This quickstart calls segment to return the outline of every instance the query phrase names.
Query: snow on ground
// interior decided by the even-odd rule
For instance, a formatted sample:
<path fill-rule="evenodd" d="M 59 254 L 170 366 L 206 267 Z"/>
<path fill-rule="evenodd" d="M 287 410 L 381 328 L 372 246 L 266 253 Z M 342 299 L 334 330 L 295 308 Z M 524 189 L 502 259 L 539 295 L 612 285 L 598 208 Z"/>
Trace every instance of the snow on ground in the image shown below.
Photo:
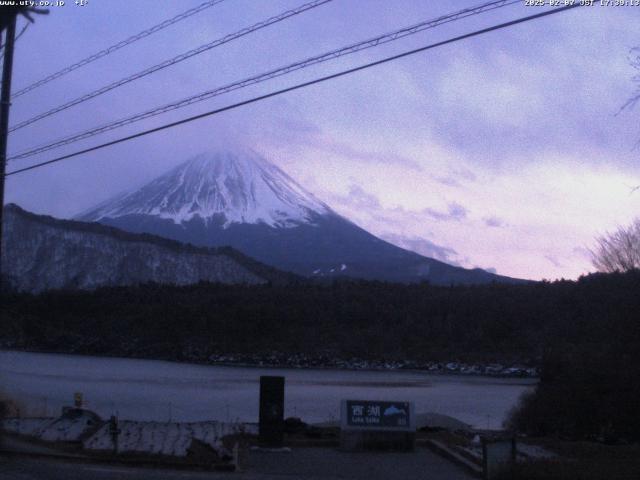
<path fill-rule="evenodd" d="M 87 419 L 83 417 L 77 419 L 61 418 L 47 425 L 41 430 L 37 432 L 37 436 L 42 440 L 47 441 L 77 441 L 83 433 L 96 424 L 91 423 L 87 423 Z"/>
<path fill-rule="evenodd" d="M 57 420 L 53 418 L 10 418 L 0 421 L 0 425 L 3 431 L 25 436 L 36 436 L 39 431 L 45 428 L 49 424 Z"/>
<path fill-rule="evenodd" d="M 254 427 L 213 421 L 187 423 L 167 422 L 139 422 L 126 420 L 118 422 L 118 427 L 121 432 L 118 438 L 118 451 L 151 454 L 158 454 L 182 457 L 187 455 L 187 451 L 193 439 L 199 440 L 211 446 L 221 454 L 224 450 L 222 442 L 223 437 L 236 434 L 241 432 L 256 433 Z M 106 424 L 82 444 L 86 450 L 110 450 L 114 447 L 108 424 Z"/>
<path fill-rule="evenodd" d="M 242 433 L 257 434 L 257 425 L 211 421 L 195 422 L 165 422 L 124 420 L 117 423 L 120 433 L 118 437 L 118 452 L 123 453 L 151 454 L 184 457 L 194 438 L 209 445 L 220 454 L 227 453 L 221 440 L 226 436 Z M 102 421 L 91 411 L 74 409 L 58 418 L 15 418 L 3 420 L 0 425 L 5 431 L 52 442 L 60 441 L 71 442 L 82 441 L 84 450 L 109 451 L 113 449 L 113 444 L 109 422 Z"/>
<path fill-rule="evenodd" d="M 41 440 L 53 442 L 58 441 L 78 441 L 84 435 L 97 427 L 103 421 L 95 414 L 87 410 L 71 409 L 58 418 L 14 418 L 2 420 L 1 426 L 5 431 L 21 435 L 35 437 Z"/>

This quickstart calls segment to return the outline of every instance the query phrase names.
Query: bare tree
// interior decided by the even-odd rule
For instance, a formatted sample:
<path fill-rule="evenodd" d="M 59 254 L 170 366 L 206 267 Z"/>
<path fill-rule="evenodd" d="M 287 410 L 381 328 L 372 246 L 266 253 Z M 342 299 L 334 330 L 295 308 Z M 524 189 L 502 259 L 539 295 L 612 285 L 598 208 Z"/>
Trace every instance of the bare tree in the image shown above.
<path fill-rule="evenodd" d="M 640 218 L 638 218 L 627 227 L 619 227 L 615 232 L 606 234 L 597 238 L 595 248 L 591 250 L 592 262 L 598 271 L 607 272 L 626 271 L 636 269 L 640 269 Z"/>

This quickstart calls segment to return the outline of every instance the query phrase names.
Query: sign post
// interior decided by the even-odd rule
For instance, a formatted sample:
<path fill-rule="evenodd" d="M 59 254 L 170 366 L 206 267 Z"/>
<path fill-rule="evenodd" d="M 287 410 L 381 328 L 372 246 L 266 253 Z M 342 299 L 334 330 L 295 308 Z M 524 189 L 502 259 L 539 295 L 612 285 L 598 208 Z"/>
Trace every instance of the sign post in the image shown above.
<path fill-rule="evenodd" d="M 282 447 L 284 438 L 284 392 L 285 378 L 281 376 L 260 376 L 260 399 L 259 422 L 259 442 L 261 446 L 273 448 L 277 448 Z"/>
<path fill-rule="evenodd" d="M 416 428 L 414 406 L 412 402 L 393 401 L 343 400 L 341 406 L 341 448 L 348 451 L 361 450 L 396 450 L 409 451 L 414 449 Z"/>
<path fill-rule="evenodd" d="M 115 456 L 118 452 L 118 437 L 121 431 L 118 425 L 118 420 L 116 416 L 112 415 L 109 421 L 109 433 L 112 439 L 113 453 Z"/>

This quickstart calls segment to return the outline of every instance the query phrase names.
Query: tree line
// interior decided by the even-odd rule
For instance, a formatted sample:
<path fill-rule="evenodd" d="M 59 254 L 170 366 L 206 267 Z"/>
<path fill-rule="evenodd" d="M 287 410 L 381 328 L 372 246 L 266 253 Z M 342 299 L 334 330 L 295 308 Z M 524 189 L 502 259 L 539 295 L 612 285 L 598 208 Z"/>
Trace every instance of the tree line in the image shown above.
<path fill-rule="evenodd" d="M 640 369 L 640 270 L 623 273 L 593 274 L 574 281 L 541 282 L 521 285 L 435 286 L 427 284 L 407 285 L 362 281 L 338 281 L 328 284 L 296 282 L 285 285 L 233 286 L 205 283 L 188 286 L 141 285 L 134 287 L 103 288 L 93 291 L 50 291 L 38 295 L 4 292 L 2 299 L 0 343 L 6 348 L 196 361 L 206 361 L 210 356 L 228 353 L 261 354 L 280 353 L 395 361 L 519 362 L 543 366 L 541 381 L 536 393 L 524 401 L 523 408 L 512 417 L 512 426 L 531 433 L 576 436 L 635 436 L 640 432 L 640 416 L 637 404 Z"/>

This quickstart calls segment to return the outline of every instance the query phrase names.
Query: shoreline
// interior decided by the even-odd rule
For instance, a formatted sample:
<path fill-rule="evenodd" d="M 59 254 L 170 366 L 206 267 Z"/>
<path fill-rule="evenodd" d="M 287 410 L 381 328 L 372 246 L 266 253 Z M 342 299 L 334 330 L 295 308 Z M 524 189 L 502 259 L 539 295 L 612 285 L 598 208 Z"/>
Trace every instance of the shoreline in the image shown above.
<path fill-rule="evenodd" d="M 203 366 L 236 368 L 302 370 L 368 372 L 400 372 L 419 373 L 437 376 L 476 377 L 481 378 L 523 380 L 540 380 L 537 367 L 530 367 L 520 368 L 513 365 L 507 366 L 500 364 L 471 364 L 463 362 L 385 362 L 374 360 L 357 359 L 353 362 L 346 360 L 338 359 L 336 364 L 323 364 L 303 365 L 299 363 L 269 363 L 262 361 L 249 362 L 241 360 L 228 360 L 232 354 L 220 355 L 224 360 L 210 360 L 213 355 L 206 359 L 191 358 L 181 359 L 145 356 L 127 356 L 115 353 L 102 353 L 98 354 L 38 349 L 15 348 L 0 346 L 0 352 L 30 353 L 48 355 L 63 355 L 110 359 L 158 361 Z M 487 371 L 492 365 L 500 367 L 499 371 Z M 516 368 L 513 373 L 504 372 Z M 453 364 L 459 368 L 453 369 Z M 437 364 L 441 368 L 434 368 Z M 419 363 L 423 366 L 414 366 Z"/>

